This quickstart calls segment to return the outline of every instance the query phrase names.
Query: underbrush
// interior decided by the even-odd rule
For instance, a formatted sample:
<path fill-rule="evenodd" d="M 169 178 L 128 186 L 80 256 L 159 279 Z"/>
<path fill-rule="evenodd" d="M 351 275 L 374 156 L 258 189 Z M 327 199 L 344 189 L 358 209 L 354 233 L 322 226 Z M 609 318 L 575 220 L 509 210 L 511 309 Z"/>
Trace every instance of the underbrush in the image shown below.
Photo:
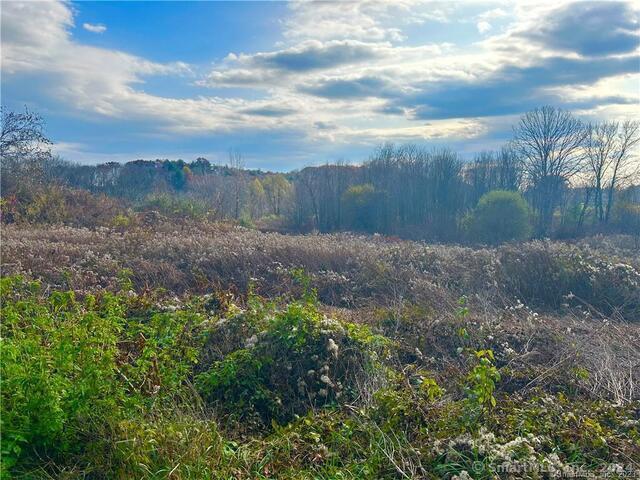
<path fill-rule="evenodd" d="M 512 342 L 516 355 L 506 352 L 498 323 L 478 325 L 464 300 L 454 307 L 449 316 L 431 324 L 443 341 L 431 343 L 426 317 L 422 329 L 416 319 L 425 313 L 417 309 L 378 313 L 366 326 L 328 316 L 306 278 L 297 271 L 293 284 L 300 285 L 301 297 L 269 300 L 252 293 L 244 302 L 225 291 L 176 298 L 154 291 L 134 293 L 129 274 L 119 274 L 118 288 L 80 296 L 65 290 L 48 290 L 42 284 L 17 277 L 2 278 L 2 476 L 9 478 L 158 478 L 187 479 L 218 478 L 361 479 L 400 478 L 544 478 L 575 472 L 618 479 L 637 475 L 640 434 L 638 402 L 625 397 L 615 402 L 591 393 L 565 375 L 513 390 L 512 382 L 530 374 L 525 342 Z M 588 364 L 577 357 L 572 366 L 587 369 Z M 577 379 L 593 374 L 577 371 Z"/>
<path fill-rule="evenodd" d="M 254 298 L 249 301 L 250 309 L 219 320 L 209 332 L 203 359 L 207 369 L 196 376 L 196 384 L 203 398 L 232 419 L 262 425 L 270 425 L 272 421 L 288 422 L 296 416 L 321 407 L 356 401 L 364 396 L 372 385 L 384 382 L 385 367 L 381 360 L 389 355 L 389 341 L 384 337 L 372 334 L 367 327 L 333 320 L 322 315 L 311 300 L 289 304 L 284 310 L 269 308 Z"/>
<path fill-rule="evenodd" d="M 499 308 L 521 303 L 538 311 L 552 313 L 568 309 L 581 311 L 585 305 L 602 316 L 635 321 L 640 317 L 640 258 L 637 251 L 625 247 L 622 238 L 617 247 L 611 239 L 574 244 L 546 241 L 536 241 L 487 249 L 474 249 L 450 245 L 433 245 L 375 237 L 361 237 L 346 235 L 286 235 L 267 233 L 221 224 L 201 222 L 177 226 L 167 223 L 151 228 L 140 227 L 84 229 L 65 227 L 3 228 L 2 267 L 6 273 L 34 275 L 52 287 L 90 293 L 98 289 L 112 290 L 118 286 L 117 274 L 124 268 L 134 272 L 132 279 L 136 291 L 160 287 L 177 294 L 206 292 L 213 286 L 246 294 L 251 283 L 260 295 L 272 297 L 298 291 L 289 274 L 292 269 L 303 268 L 312 279 L 323 304 L 351 309 L 375 306 L 388 306 L 401 300 L 440 312 L 450 308 L 461 295 L 482 299 Z"/>
<path fill-rule="evenodd" d="M 151 407 L 160 408 L 173 405 L 174 398 L 183 394 L 184 384 L 197 357 L 199 339 L 195 327 L 201 320 L 199 313 L 188 311 L 169 313 L 148 308 L 140 297 L 107 293 L 97 298 L 89 295 L 79 301 L 72 292 L 57 291 L 44 295 L 39 283 L 23 281 L 19 276 L 1 279 L 2 311 L 2 448 L 4 473 L 18 465 L 23 468 L 39 464 L 41 458 L 56 463 L 88 454 L 93 448 L 100 448 L 110 429 L 134 416 L 141 415 Z"/>

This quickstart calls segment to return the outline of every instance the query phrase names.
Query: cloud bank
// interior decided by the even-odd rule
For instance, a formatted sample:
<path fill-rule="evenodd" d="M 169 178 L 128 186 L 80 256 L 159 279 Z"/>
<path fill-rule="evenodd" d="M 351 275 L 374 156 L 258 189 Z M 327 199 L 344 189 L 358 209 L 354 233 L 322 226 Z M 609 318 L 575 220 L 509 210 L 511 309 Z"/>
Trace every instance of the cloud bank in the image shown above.
<path fill-rule="evenodd" d="M 553 4 L 458 3 L 405 0 L 394 2 L 291 3 L 281 23 L 283 41 L 259 51 L 236 51 L 231 44 L 225 58 L 212 64 L 190 65 L 178 58 L 171 62 L 157 62 L 124 51 L 83 44 L 74 37 L 75 13 L 67 2 L 30 3 L 6 2 L 2 10 L 2 82 L 39 79 L 38 96 L 52 99 L 48 109 L 91 118 L 137 122 L 139 131 L 185 139 L 193 136 L 234 134 L 292 136 L 310 147 L 372 144 L 387 140 L 412 141 L 448 140 L 476 145 L 483 138 L 497 137 L 507 120 L 546 102 L 575 110 L 588 117 L 614 112 L 619 116 L 633 116 L 640 100 L 638 89 L 632 87 L 640 78 L 640 29 L 637 6 L 630 2 L 557 2 Z M 159 78 L 174 85 L 200 89 L 198 94 L 175 96 L 149 93 L 147 82 Z M 105 24 L 82 23 L 82 29 L 98 34 L 106 32 Z M 454 31 L 451 35 L 431 35 L 431 31 Z"/>

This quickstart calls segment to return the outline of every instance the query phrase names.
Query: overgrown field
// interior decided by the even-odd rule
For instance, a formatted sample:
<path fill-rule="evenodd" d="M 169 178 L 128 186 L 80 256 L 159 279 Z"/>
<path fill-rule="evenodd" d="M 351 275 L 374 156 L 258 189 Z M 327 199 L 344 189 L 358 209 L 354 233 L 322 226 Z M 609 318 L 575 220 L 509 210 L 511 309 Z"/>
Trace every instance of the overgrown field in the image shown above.
<path fill-rule="evenodd" d="M 422 244 L 381 237 L 338 235 L 285 236 L 226 225 L 188 224 L 91 230 L 66 227 L 3 227 L 2 236 L 2 476 L 21 478 L 287 478 L 291 479 L 466 478 L 635 478 L 640 464 L 640 255 L 629 237 L 592 238 L 575 244 L 539 241 L 487 249 Z"/>
<path fill-rule="evenodd" d="M 350 309 L 407 302 L 444 310 L 463 295 L 478 297 L 479 301 L 500 307 L 509 306 L 519 301 L 530 307 L 552 312 L 565 311 L 567 304 L 630 320 L 640 319 L 640 250 L 632 238 L 623 236 L 588 239 L 575 244 L 544 241 L 535 241 L 489 249 L 477 249 L 447 245 L 432 245 L 379 236 L 327 235 L 286 235 L 270 233 L 224 224 L 194 223 L 178 225 L 167 223 L 154 226 L 117 229 L 98 228 L 93 230 L 69 227 L 3 227 L 2 263 L 4 274 L 21 274 L 41 279 L 51 288 L 71 289 L 79 293 L 117 289 L 119 276 L 128 269 L 135 291 L 162 288 L 177 295 L 210 292 L 213 287 L 245 294 L 249 285 L 262 295 L 271 296 L 292 293 L 291 269 L 302 269 L 309 275 L 322 303 Z"/>

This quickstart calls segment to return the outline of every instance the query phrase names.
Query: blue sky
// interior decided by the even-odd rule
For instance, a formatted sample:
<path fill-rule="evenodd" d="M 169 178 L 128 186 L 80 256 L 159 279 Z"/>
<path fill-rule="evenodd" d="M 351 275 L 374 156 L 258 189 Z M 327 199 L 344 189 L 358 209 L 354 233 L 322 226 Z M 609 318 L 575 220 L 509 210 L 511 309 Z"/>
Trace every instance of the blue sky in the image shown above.
<path fill-rule="evenodd" d="M 43 114 L 57 153 L 70 160 L 86 163 L 152 158 L 194 159 L 200 155 L 224 164 L 231 148 L 243 153 L 247 166 L 282 171 L 335 160 L 362 162 L 377 144 L 389 141 L 452 147 L 468 158 L 478 151 L 495 148 L 511 137 L 511 126 L 523 112 L 546 103 L 569 109 L 586 120 L 638 118 L 640 98 L 639 9 L 633 2 L 450 2 L 399 0 L 392 2 L 45 2 L 2 2 L 2 104 L 10 109 L 33 108 Z"/>

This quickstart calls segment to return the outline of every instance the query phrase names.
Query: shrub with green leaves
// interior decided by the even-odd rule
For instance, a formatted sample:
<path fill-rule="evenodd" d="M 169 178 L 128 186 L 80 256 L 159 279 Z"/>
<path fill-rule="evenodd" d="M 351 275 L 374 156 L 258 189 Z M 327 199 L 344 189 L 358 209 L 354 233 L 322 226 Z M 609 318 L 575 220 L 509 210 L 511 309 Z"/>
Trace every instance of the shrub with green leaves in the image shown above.
<path fill-rule="evenodd" d="M 466 387 L 468 404 L 472 414 L 479 411 L 487 412 L 496 406 L 496 400 L 494 396 L 494 392 L 496 388 L 496 384 L 501 378 L 500 374 L 494 363 L 494 356 L 492 350 L 479 350 L 474 353 L 475 364 L 467 377 L 467 383 Z"/>
<path fill-rule="evenodd" d="M 219 321 L 209 333 L 208 348 L 229 352 L 220 359 L 213 362 L 208 370 L 198 375 L 196 382 L 202 397 L 222 411 L 240 419 L 253 419 L 259 423 L 268 424 L 273 420 L 281 422 L 287 421 L 297 414 L 304 414 L 310 409 L 357 398 L 362 393 L 361 386 L 383 374 L 381 364 L 391 344 L 386 338 L 371 333 L 367 327 L 331 320 L 320 313 L 312 301 L 290 303 L 285 309 L 261 310 L 258 316 L 255 311 L 241 312 Z M 226 340 L 233 339 L 234 346 L 219 345 Z M 243 331 L 244 339 L 237 333 Z"/>
<path fill-rule="evenodd" d="M 166 403 L 179 394 L 195 360 L 199 338 L 192 328 L 202 320 L 198 313 L 162 312 L 138 309 L 144 302 L 124 294 L 105 294 L 99 297 L 89 295 L 79 300 L 73 292 L 55 291 L 47 295 L 37 282 L 27 282 L 18 277 L 7 277 L 0 280 L 0 294 L 2 298 L 2 364 L 1 369 L 2 410 L 2 471 L 7 474 L 15 467 L 24 468 L 31 463 L 43 460 L 63 461 L 86 452 L 97 446 L 118 421 Z"/>
<path fill-rule="evenodd" d="M 527 239 L 531 232 L 528 207 L 526 202 L 518 192 L 498 190 L 494 190 L 482 196 L 473 212 L 467 220 L 468 233 L 471 241 L 489 244 L 498 244 L 510 241 L 521 241 Z"/>
<path fill-rule="evenodd" d="M 451 307 L 450 327 L 430 332 L 439 339 L 423 344 L 409 338 L 417 329 L 398 334 L 397 323 L 382 322 L 381 327 L 394 333 L 394 343 L 364 326 L 328 319 L 318 304 L 311 280 L 298 268 L 292 273 L 302 288 L 302 300 L 286 303 L 281 299 L 268 302 L 252 294 L 243 302 L 228 292 L 178 298 L 157 292 L 138 295 L 131 291 L 133 271 L 120 271 L 118 291 L 91 295 L 42 288 L 39 283 L 12 276 L 1 280 L 2 318 L 2 472 L 3 478 L 149 478 L 326 479 L 469 478 L 524 478 L 536 480 L 545 475 L 566 476 L 576 471 L 598 478 L 637 478 L 636 461 L 640 436 L 637 402 L 596 400 L 581 389 L 526 385 L 511 382 L 531 367 L 521 361 L 526 355 L 505 357 L 506 347 L 488 337 L 504 324 L 477 323 L 473 308 L 464 297 Z M 425 310 L 397 309 L 394 322 L 409 314 L 413 325 L 424 319 Z M 573 374 L 584 378 L 595 374 L 576 365 Z M 447 355 L 435 345 L 446 341 L 456 354 Z M 485 338 L 493 350 L 477 350 Z M 541 347 L 539 341 L 532 340 L 530 353 Z"/>
<path fill-rule="evenodd" d="M 118 335 L 124 323 L 122 306 L 112 298 L 107 298 L 99 310 L 95 298 L 89 297 L 83 303 L 77 300 L 72 292 L 54 292 L 47 300 L 43 301 L 37 283 L 24 283 L 18 278 L 6 278 L 1 281 L 3 302 L 2 309 L 3 328 L 2 351 L 2 438 L 3 468 L 12 467 L 19 459 L 34 455 L 56 458 L 77 452 L 82 444 L 81 435 L 101 429 L 105 420 L 118 415 L 118 404 L 125 398 L 126 390 L 117 378 Z"/>

